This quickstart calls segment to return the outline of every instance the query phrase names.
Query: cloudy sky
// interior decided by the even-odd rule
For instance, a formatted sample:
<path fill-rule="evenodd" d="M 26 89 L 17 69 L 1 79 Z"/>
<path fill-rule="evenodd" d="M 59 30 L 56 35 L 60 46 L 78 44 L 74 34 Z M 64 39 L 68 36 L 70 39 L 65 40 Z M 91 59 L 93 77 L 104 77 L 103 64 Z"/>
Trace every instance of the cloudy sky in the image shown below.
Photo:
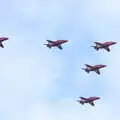
<path fill-rule="evenodd" d="M 1 65 L 0 74 L 0 120 L 72 120 L 112 120 L 114 119 L 119 120 L 120 116 L 119 112 L 120 110 L 120 105 L 119 101 L 120 97 L 120 76 L 119 71 L 120 47 L 120 9 L 118 0 L 83 0 L 85 1 L 77 0 L 7 0 L 1 1 L 0 14 L 1 15 L 0 22 L 0 36 L 9 36 L 9 41 L 4 42 L 5 49 L 0 49 L 0 61 Z M 111 47 L 111 52 L 109 53 L 103 50 L 97 52 L 89 46 L 93 45 L 93 41 L 110 41 L 114 40 L 119 43 Z M 69 43 L 64 44 L 62 51 L 56 48 L 50 50 L 43 45 L 46 41 L 46 39 L 68 39 Z M 90 64 L 104 64 L 108 66 L 105 69 L 101 69 L 101 74 L 99 77 L 97 74 L 93 73 L 88 74 L 81 70 L 85 63 Z M 100 100 L 96 101 L 96 107 L 92 107 L 89 105 L 82 106 L 75 102 L 79 95 L 84 97 L 95 96 L 101 96 Z"/>

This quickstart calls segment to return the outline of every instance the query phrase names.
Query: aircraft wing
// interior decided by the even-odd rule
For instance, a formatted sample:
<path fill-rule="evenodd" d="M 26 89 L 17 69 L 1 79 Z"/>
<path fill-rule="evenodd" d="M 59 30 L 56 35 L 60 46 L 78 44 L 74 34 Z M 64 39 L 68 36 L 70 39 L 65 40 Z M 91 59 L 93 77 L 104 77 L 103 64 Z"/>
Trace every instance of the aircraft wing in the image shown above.
<path fill-rule="evenodd" d="M 90 105 L 95 106 L 94 102 L 89 102 Z"/>
<path fill-rule="evenodd" d="M 108 51 L 109 52 L 110 52 L 110 48 L 108 47 L 103 48 Z"/>
<path fill-rule="evenodd" d="M 57 47 L 62 50 L 63 49 L 61 45 L 58 45 Z"/>
<path fill-rule="evenodd" d="M 48 40 L 47 41 L 51 43 L 56 43 L 54 41 Z"/>
<path fill-rule="evenodd" d="M 98 70 L 95 71 L 95 72 L 100 75 L 100 71 Z"/>
<path fill-rule="evenodd" d="M 0 47 L 4 48 L 3 44 L 1 42 Z"/>
<path fill-rule="evenodd" d="M 6 40 L 2 39 L 1 38 L 0 42 L 2 42 Z"/>

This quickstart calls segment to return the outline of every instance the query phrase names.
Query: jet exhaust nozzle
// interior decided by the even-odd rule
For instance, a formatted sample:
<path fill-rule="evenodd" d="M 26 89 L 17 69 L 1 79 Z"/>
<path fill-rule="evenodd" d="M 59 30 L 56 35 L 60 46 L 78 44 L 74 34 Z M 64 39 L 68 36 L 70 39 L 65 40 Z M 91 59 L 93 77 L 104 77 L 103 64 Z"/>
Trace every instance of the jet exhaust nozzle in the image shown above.
<path fill-rule="evenodd" d="M 43 45 L 47 45 L 49 44 L 45 44 Z"/>

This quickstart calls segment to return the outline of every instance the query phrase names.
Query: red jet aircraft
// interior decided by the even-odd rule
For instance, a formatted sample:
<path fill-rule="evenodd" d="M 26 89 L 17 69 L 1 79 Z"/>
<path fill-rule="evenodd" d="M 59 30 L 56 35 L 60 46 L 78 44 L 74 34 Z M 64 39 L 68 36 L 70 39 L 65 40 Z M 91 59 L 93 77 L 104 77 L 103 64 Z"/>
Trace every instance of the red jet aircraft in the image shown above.
<path fill-rule="evenodd" d="M 8 40 L 8 37 L 0 37 L 0 47 L 3 48 L 5 47 L 3 45 L 2 42 Z"/>
<path fill-rule="evenodd" d="M 93 71 L 100 75 L 100 73 L 99 69 L 106 67 L 106 65 L 102 65 L 102 64 L 92 66 L 87 64 L 85 64 L 87 68 L 81 68 L 84 70 L 88 73 L 91 71 Z"/>
<path fill-rule="evenodd" d="M 110 46 L 116 44 L 118 42 L 109 41 L 111 42 L 106 42 L 102 43 L 98 42 L 93 42 L 97 45 L 93 46 L 91 47 L 93 47 L 98 51 L 100 49 L 104 49 L 108 51 L 109 53 L 110 51 L 109 45 Z"/>
<path fill-rule="evenodd" d="M 61 45 L 69 41 L 67 40 L 58 40 L 54 41 L 50 40 L 47 40 L 48 44 L 43 44 L 46 45 L 48 48 L 57 47 L 60 49 L 63 49 Z"/>
<path fill-rule="evenodd" d="M 81 100 L 78 100 L 76 101 L 83 105 L 84 103 L 88 103 L 93 106 L 95 106 L 94 101 L 98 100 L 99 99 L 101 98 L 99 97 L 90 97 L 88 98 L 80 97 Z"/>

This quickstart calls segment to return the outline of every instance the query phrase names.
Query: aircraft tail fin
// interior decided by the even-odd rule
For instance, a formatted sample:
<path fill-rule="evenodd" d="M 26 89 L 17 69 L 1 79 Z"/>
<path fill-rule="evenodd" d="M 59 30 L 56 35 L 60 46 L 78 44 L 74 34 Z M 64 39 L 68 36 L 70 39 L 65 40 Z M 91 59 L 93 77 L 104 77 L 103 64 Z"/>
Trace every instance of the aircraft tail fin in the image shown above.
<path fill-rule="evenodd" d="M 83 97 L 78 97 L 83 100 L 87 100 L 87 98 Z"/>

